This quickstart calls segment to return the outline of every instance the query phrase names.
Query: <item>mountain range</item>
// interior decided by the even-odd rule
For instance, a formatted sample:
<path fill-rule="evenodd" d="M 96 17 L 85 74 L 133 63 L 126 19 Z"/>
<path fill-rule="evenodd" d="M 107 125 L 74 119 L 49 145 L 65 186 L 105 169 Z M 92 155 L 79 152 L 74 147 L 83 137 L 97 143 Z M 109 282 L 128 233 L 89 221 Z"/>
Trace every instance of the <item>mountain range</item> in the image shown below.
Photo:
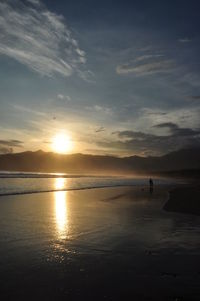
<path fill-rule="evenodd" d="M 107 174 L 125 174 L 144 173 L 169 172 L 173 171 L 194 170 L 200 169 L 200 149 L 183 149 L 158 157 L 146 157 L 134 156 L 119 158 L 121 157 L 80 154 L 69 154 L 67 155 L 50 152 L 45 152 L 40 150 L 35 152 L 29 151 L 19 153 L 5 154 L 0 155 L 0 171 L 13 171 L 36 172 L 56 172 L 77 173 L 86 174 L 90 173 Z"/>

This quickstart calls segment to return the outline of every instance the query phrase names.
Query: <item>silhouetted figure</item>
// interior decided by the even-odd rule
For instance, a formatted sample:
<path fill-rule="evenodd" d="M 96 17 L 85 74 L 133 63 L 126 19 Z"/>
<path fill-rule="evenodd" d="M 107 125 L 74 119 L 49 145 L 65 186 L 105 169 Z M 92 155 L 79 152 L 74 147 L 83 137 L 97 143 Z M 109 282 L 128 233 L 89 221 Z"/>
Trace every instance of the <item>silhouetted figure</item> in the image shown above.
<path fill-rule="evenodd" d="M 153 191 L 153 184 L 154 186 L 153 181 L 150 177 L 149 182 L 150 192 L 152 195 Z"/>

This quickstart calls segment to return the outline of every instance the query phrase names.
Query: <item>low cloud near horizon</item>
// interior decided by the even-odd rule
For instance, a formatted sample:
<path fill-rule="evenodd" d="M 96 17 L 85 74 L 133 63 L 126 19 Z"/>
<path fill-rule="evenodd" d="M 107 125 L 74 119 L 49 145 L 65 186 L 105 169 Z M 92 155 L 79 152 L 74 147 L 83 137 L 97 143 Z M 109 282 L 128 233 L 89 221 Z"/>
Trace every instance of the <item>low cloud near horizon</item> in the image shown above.
<path fill-rule="evenodd" d="M 195 130 L 188 128 L 181 128 L 176 124 L 169 122 L 155 125 L 154 128 L 166 130 L 168 131 L 168 133 L 156 135 L 157 134 L 151 134 L 138 131 L 134 131 L 130 130 L 113 132 L 113 134 L 117 139 L 111 141 L 107 141 L 99 142 L 98 145 L 111 150 L 116 148 L 124 152 L 131 152 L 135 154 L 148 155 L 162 155 L 179 149 L 186 148 L 200 147 L 200 129 Z"/>
<path fill-rule="evenodd" d="M 0 154 L 4 154 L 11 153 L 14 151 L 14 148 L 22 148 L 23 146 L 23 142 L 19 140 L 13 140 L 15 139 L 11 140 L 13 139 L 9 140 L 0 140 Z"/>

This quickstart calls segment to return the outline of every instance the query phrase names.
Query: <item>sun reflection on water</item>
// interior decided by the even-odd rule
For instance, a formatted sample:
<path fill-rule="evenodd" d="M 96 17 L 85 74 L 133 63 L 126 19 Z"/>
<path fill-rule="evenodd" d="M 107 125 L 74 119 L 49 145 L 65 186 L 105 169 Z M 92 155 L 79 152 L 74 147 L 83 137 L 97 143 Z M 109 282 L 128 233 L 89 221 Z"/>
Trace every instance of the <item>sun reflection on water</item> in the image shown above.
<path fill-rule="evenodd" d="M 55 178 L 55 188 L 56 190 L 60 190 L 64 189 L 66 182 L 67 184 L 67 179 L 65 178 Z"/>
<path fill-rule="evenodd" d="M 60 240 L 66 238 L 68 230 L 68 217 L 67 198 L 67 191 L 56 191 L 55 193 L 54 191 L 55 197 L 55 213 L 57 232 Z M 66 182 L 67 179 L 63 178 L 56 178 L 55 181 L 55 189 L 64 189 Z"/>

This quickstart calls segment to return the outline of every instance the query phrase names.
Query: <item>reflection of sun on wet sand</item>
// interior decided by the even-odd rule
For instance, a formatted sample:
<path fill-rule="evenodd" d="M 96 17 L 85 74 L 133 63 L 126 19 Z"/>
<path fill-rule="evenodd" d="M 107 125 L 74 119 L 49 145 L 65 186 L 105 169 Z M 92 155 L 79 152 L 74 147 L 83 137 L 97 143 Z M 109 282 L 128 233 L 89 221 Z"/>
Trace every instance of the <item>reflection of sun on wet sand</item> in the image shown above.
<path fill-rule="evenodd" d="M 55 210 L 56 224 L 59 236 L 59 238 L 63 238 L 62 239 L 66 238 L 67 234 L 68 215 L 67 208 L 67 191 L 56 191 L 55 193 L 54 191 L 55 201 Z M 55 187 L 56 189 L 60 189 L 62 190 L 65 186 L 67 179 L 61 178 L 56 178 L 55 181 Z"/>
<path fill-rule="evenodd" d="M 25 195 L 8 196 L 2 197 L 0 204 L 0 258 L 1 270 L 4 277 L 0 278 L 1 300 L 29 300 L 31 295 L 31 300 L 68 300 L 72 301 L 81 300 L 116 300 L 156 301 L 179 300 L 200 300 L 199 273 L 199 258 L 200 254 L 198 242 L 199 234 L 199 217 L 169 213 L 161 210 L 168 197 L 168 190 L 175 186 L 166 187 L 156 186 L 152 194 L 149 193 L 149 186 L 144 187 L 123 187 L 70 191 L 62 191 Z M 64 189 L 65 179 L 55 179 L 55 189 Z"/>

